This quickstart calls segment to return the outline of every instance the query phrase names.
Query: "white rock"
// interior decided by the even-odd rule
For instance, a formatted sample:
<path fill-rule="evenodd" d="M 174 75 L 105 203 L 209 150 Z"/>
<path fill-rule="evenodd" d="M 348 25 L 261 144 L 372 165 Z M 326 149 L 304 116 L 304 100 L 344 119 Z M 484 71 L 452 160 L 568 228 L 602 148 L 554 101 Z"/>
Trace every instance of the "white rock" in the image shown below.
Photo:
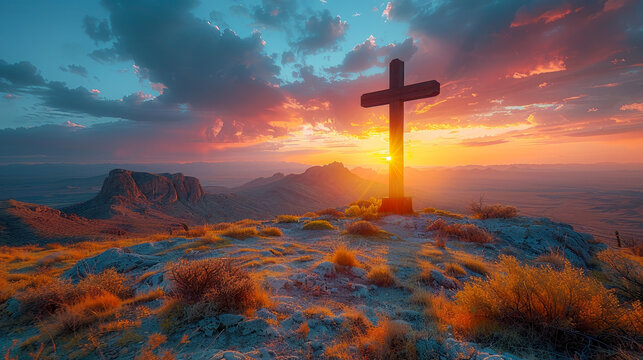
<path fill-rule="evenodd" d="M 358 267 L 352 267 L 350 271 L 350 273 L 354 276 L 362 278 L 366 276 L 367 273 L 366 270 Z"/>
<path fill-rule="evenodd" d="M 129 252 L 129 250 L 121 248 L 111 248 L 96 256 L 79 260 L 74 266 L 63 273 L 63 277 L 74 280 L 78 280 L 83 278 L 90 274 L 98 274 L 110 268 L 114 268 L 117 272 L 122 273 L 129 272 L 135 270 L 144 270 L 155 265 L 159 262 L 159 258 L 155 256 L 137 254 Z"/>

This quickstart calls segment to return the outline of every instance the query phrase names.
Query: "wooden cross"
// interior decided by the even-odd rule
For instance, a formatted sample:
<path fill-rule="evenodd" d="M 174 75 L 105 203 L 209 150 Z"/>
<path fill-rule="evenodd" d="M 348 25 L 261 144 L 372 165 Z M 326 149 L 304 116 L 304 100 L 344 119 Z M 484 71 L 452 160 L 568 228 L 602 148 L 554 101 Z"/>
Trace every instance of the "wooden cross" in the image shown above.
<path fill-rule="evenodd" d="M 398 59 L 390 61 L 389 74 L 389 89 L 363 94 L 361 98 L 361 107 L 368 107 L 389 105 L 389 151 L 390 155 L 389 168 L 389 198 L 382 199 L 382 205 L 379 212 L 390 212 L 400 214 L 413 213 L 411 197 L 404 197 L 404 153 L 403 149 L 404 143 L 404 102 L 419 99 L 437 96 L 440 92 L 440 83 L 434 80 L 404 86 L 404 62 Z"/>

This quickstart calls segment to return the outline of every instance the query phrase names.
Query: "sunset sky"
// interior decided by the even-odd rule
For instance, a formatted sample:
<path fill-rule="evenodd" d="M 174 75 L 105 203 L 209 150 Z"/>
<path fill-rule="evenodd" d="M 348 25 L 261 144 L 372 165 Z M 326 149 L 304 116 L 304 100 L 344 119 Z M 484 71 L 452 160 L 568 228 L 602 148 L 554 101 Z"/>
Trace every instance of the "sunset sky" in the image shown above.
<path fill-rule="evenodd" d="M 351 165 L 383 166 L 388 152 L 388 107 L 360 108 L 360 94 L 388 87 L 387 63 L 395 57 L 406 61 L 406 84 L 435 79 L 442 84 L 440 96 L 406 103 L 406 163 L 410 166 L 529 163 L 642 162 L 643 154 L 643 2 L 634 0 L 532 1 L 505 0 L 489 1 L 244 0 L 240 1 L 106 0 L 100 1 L 36 0 L 0 2 L 0 157 L 0 163 L 27 162 L 162 162 L 279 160 L 321 165 L 336 160 Z"/>

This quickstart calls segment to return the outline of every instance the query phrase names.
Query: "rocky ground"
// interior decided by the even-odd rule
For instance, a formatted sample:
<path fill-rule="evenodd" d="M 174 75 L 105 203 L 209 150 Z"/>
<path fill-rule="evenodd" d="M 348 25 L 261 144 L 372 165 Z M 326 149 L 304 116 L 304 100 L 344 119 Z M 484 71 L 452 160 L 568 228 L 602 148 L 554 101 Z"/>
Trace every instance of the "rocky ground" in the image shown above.
<path fill-rule="evenodd" d="M 448 334 L 439 338 L 432 337 L 420 306 L 412 302 L 412 292 L 419 290 L 452 293 L 464 283 L 482 275 L 465 268 L 465 275 L 447 276 L 443 264 L 473 258 L 481 261 L 491 268 L 500 254 L 510 254 L 525 262 L 532 262 L 538 256 L 558 249 L 576 266 L 585 267 L 595 246 L 590 236 L 576 232 L 568 225 L 552 222 L 548 219 L 523 217 L 484 220 L 443 218 L 450 223 L 473 223 L 488 230 L 495 238 L 493 243 L 481 245 L 449 239 L 444 249 L 435 245 L 435 232 L 426 231 L 426 225 L 439 217 L 430 213 L 416 216 L 387 216 L 373 222 L 390 234 L 371 237 L 342 234 L 345 224 L 354 220 L 329 218 L 337 230 L 302 230 L 304 218 L 298 223 L 275 223 L 265 220 L 264 225 L 280 227 L 284 234 L 278 237 L 254 237 L 243 240 L 226 238 L 221 242 L 203 245 L 199 239 L 176 238 L 108 250 L 96 256 L 81 260 L 61 275 L 76 281 L 90 274 L 113 268 L 125 275 L 138 295 L 160 288 L 169 293 L 172 289 L 168 271 L 169 266 L 181 259 L 200 259 L 214 257 L 237 257 L 268 291 L 272 304 L 251 314 L 221 314 L 186 323 L 178 322 L 169 324 L 160 320 L 155 310 L 162 306 L 164 300 L 160 298 L 136 306 L 133 311 L 119 313 L 119 319 L 136 324 L 113 332 L 102 332 L 98 345 L 85 352 L 76 351 L 89 340 L 82 338 L 59 340 L 56 350 L 56 358 L 70 358 L 72 354 L 84 358 L 135 358 L 151 334 L 162 333 L 168 337 L 161 347 L 172 350 L 178 359 L 287 359 L 324 358 L 326 348 L 336 343 L 347 312 L 360 311 L 374 324 L 387 319 L 408 325 L 420 335 L 415 344 L 419 359 L 441 358 L 446 359 L 514 359 L 518 356 L 474 344 L 459 341 Z M 37 326 L 7 327 L 3 324 L 3 331 L 0 335 L 0 349 L 8 349 L 15 339 L 20 344 L 37 333 Z M 397 283 L 389 287 L 379 287 L 370 283 L 366 276 L 368 267 L 385 263 L 394 270 Z M 333 250 L 341 244 L 356 250 L 361 267 L 338 268 L 329 260 Z M 4 316 L 17 319 L 21 316 L 17 300 L 9 299 L 4 306 Z M 16 346 L 10 353 L 12 357 L 31 358 Z M 427 282 L 420 278 L 423 272 L 430 272 L 432 281 Z M 304 322 L 309 328 L 306 334 L 300 330 Z"/>

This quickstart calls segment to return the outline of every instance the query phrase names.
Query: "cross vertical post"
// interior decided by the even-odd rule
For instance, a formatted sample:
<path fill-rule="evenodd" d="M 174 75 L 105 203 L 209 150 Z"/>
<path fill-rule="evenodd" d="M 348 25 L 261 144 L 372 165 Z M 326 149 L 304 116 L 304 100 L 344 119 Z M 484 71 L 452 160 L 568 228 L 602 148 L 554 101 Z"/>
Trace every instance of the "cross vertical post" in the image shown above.
<path fill-rule="evenodd" d="M 386 213 L 407 214 L 413 212 L 412 205 L 412 198 L 404 196 L 404 102 L 414 100 L 436 96 L 440 94 L 440 83 L 434 80 L 404 86 L 404 62 L 398 59 L 393 59 L 389 67 L 389 89 L 381 90 L 361 95 L 361 107 L 368 107 L 389 105 L 389 198 L 383 198 L 379 212 Z"/>
<path fill-rule="evenodd" d="M 404 102 L 400 100 L 395 100 L 390 103 L 389 110 L 389 152 L 390 156 L 389 169 L 389 196 L 392 198 L 404 198 Z M 400 59 L 395 59 L 390 63 L 389 72 L 389 89 L 400 88 L 404 87 L 404 64 Z"/>

